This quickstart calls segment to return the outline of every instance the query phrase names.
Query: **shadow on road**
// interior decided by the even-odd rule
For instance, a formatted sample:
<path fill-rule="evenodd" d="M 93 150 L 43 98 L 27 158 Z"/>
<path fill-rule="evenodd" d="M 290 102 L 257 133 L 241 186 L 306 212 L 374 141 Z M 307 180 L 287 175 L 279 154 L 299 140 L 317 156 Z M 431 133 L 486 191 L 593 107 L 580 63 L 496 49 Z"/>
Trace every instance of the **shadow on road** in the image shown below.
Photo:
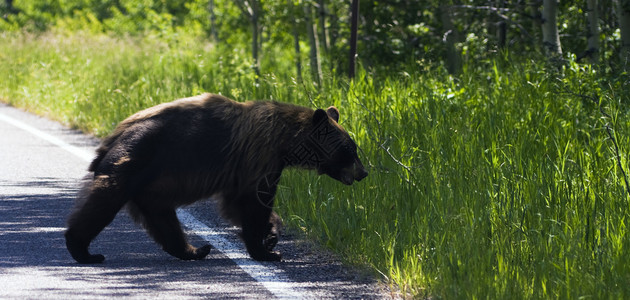
<path fill-rule="evenodd" d="M 228 295 L 259 298 L 267 295 L 251 288 L 256 283 L 234 266 L 233 262 L 216 251 L 212 251 L 208 259 L 200 261 L 181 261 L 166 254 L 147 235 L 142 228 L 133 223 L 126 213 L 121 212 L 111 224 L 94 240 L 91 252 L 105 254 L 106 262 L 96 265 L 81 265 L 76 263 L 66 250 L 64 237 L 65 221 L 73 206 L 78 183 L 46 178 L 28 182 L 0 182 L 0 278 L 20 281 L 50 277 L 59 284 L 26 285 L 20 289 L 32 289 L 34 294 L 53 295 L 81 295 L 87 297 L 157 295 L 163 296 L 170 293 L 185 294 L 189 296 L 218 297 L 224 298 Z M 21 191 L 30 187 L 43 193 L 11 194 L 11 190 Z M 225 290 L 207 290 L 211 283 L 225 284 Z M 193 238 L 191 242 L 198 245 L 202 242 Z"/>

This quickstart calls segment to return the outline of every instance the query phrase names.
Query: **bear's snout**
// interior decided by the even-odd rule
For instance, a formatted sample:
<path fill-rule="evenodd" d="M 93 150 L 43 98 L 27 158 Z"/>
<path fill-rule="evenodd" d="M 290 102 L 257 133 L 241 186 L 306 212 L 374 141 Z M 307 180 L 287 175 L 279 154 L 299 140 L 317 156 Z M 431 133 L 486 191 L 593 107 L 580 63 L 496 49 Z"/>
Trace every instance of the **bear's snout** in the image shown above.
<path fill-rule="evenodd" d="M 368 173 L 360 162 L 356 162 L 354 166 L 354 180 L 359 181 L 360 181 L 366 177 L 367 177 Z"/>
<path fill-rule="evenodd" d="M 359 168 L 355 173 L 355 179 L 356 181 L 360 181 L 366 177 L 367 177 L 368 173 L 363 167 Z"/>
<path fill-rule="evenodd" d="M 346 168 L 341 172 L 339 180 L 343 183 L 347 185 L 351 185 L 355 181 L 360 181 L 366 177 L 367 177 L 368 173 L 363 166 L 359 160 L 357 159 L 353 165 L 347 168 Z"/>

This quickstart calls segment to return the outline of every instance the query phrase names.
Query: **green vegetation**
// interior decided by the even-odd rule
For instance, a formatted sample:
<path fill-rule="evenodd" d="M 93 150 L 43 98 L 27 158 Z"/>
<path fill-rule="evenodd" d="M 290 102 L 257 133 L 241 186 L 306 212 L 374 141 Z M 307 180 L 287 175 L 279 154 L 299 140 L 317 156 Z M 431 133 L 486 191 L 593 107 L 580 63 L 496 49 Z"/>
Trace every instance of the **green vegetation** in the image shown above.
<path fill-rule="evenodd" d="M 329 56 L 323 56 L 323 82 L 315 85 L 306 74 L 301 81 L 295 76 L 293 47 L 283 1 L 263 1 L 267 14 L 262 20 L 268 31 L 262 44 L 261 75 L 255 75 L 247 31 L 248 20 L 228 1 L 216 0 L 222 20 L 217 43 L 202 37 L 210 31 L 204 0 L 54 1 L 15 1 L 17 12 L 0 21 L 0 100 L 30 110 L 99 136 L 107 135 L 120 120 L 141 109 L 167 101 L 204 92 L 220 93 L 237 100 L 272 99 L 314 107 L 337 106 L 341 112 L 341 123 L 359 143 L 361 156 L 371 175 L 351 188 L 312 173 L 293 170 L 285 172 L 278 194 L 278 210 L 288 225 L 338 253 L 349 263 L 366 266 L 377 276 L 400 288 L 404 296 L 455 299 L 510 299 L 565 298 L 630 299 L 630 200 L 623 174 L 630 172 L 630 78 L 617 63 L 619 35 L 611 18 L 602 23 L 601 66 L 577 63 L 574 52 L 585 47 L 585 40 L 573 39 L 562 46 L 568 50 L 563 62 L 550 62 L 522 37 L 507 36 L 520 41 L 520 46 L 499 51 L 481 34 L 488 24 L 471 21 L 466 39 L 457 44 L 462 59 L 461 70 L 453 75 L 446 72 L 448 65 L 438 58 L 447 50 L 437 29 L 441 19 L 430 12 L 440 4 L 430 0 L 426 10 L 418 8 L 424 1 L 394 1 L 389 10 L 377 10 L 380 1 L 362 2 L 362 6 L 380 13 L 367 16 L 366 40 L 383 42 L 364 43 L 358 53 L 368 58 L 353 81 L 341 75 L 344 59 L 333 59 L 345 50 L 342 41 L 331 45 Z M 583 20 L 578 18 L 576 4 L 562 2 L 560 20 L 562 33 L 576 38 Z M 415 10 L 399 11 L 396 5 L 417 7 L 426 22 L 411 26 Z M 330 23 L 331 35 L 348 33 L 341 17 Z M 479 18 L 478 14 L 466 13 L 454 25 Z M 329 9 L 336 14 L 344 7 L 337 1 L 329 1 Z M 523 15 L 511 10 L 505 14 L 518 21 Z M 519 30 L 539 26 L 524 21 Z M 415 36 L 424 48 L 410 46 Z M 309 46 L 302 41 L 302 53 L 305 58 Z"/>

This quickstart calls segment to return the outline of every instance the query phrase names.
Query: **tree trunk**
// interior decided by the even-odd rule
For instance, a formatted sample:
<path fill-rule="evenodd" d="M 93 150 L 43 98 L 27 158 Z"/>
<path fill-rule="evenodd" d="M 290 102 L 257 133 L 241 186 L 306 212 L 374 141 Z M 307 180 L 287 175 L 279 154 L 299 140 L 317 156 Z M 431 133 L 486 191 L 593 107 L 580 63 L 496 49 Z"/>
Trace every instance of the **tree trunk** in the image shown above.
<path fill-rule="evenodd" d="M 322 83 L 322 77 L 321 66 L 319 56 L 319 42 L 314 25 L 312 12 L 311 5 L 307 3 L 303 3 L 303 7 L 305 16 L 305 21 L 307 28 L 307 34 L 309 39 L 310 47 L 310 63 L 312 78 L 316 81 L 318 85 Z"/>
<path fill-rule="evenodd" d="M 524 21 L 526 27 L 529 32 L 531 32 L 532 38 L 531 40 L 532 44 L 539 42 L 541 32 L 542 24 L 542 14 L 540 10 L 540 5 L 536 5 L 534 1 L 532 4 L 529 4 L 523 7 L 523 11 L 521 13 L 525 16 L 532 16 L 529 18 L 525 18 Z"/>
<path fill-rule="evenodd" d="M 219 42 L 218 33 L 216 25 L 216 16 L 214 11 L 215 9 L 214 0 L 209 0 L 208 5 L 208 10 L 210 15 L 211 35 L 213 39 L 215 42 Z"/>
<path fill-rule="evenodd" d="M 16 14 L 20 11 L 17 9 L 13 6 L 13 0 L 5 0 L 5 14 L 1 16 L 2 18 L 7 19 L 9 14 Z M 1 8 L 1 4 L 0 6 Z"/>
<path fill-rule="evenodd" d="M 295 57 L 296 63 L 296 77 L 298 82 L 302 80 L 302 76 L 301 55 L 299 40 L 299 34 L 296 20 L 295 15 L 295 8 L 293 4 L 293 0 L 287 0 L 287 5 L 288 5 L 292 29 L 292 32 L 294 40 Z"/>
<path fill-rule="evenodd" d="M 506 42 L 507 29 L 507 25 L 506 21 L 502 19 L 497 17 L 497 25 L 496 32 L 498 48 L 501 49 L 505 48 Z M 504 8 L 504 1 L 502 0 L 496 0 L 497 9 L 498 8 Z"/>
<path fill-rule="evenodd" d="M 334 51 L 339 34 L 339 19 L 336 13 L 337 11 L 334 6 L 332 9 L 329 5 L 329 7 L 331 11 L 331 13 L 329 13 L 329 19 L 330 25 L 328 29 L 328 35 L 329 39 L 328 43 L 330 51 Z"/>
<path fill-rule="evenodd" d="M 447 69 L 450 74 L 455 74 L 459 72 L 461 68 L 461 58 L 459 52 L 456 47 L 455 44 L 459 38 L 458 37 L 458 33 L 454 26 L 452 22 L 452 18 L 453 18 L 450 5 L 444 5 L 440 7 L 440 11 L 441 19 L 444 31 L 443 40 L 446 44 L 446 56 L 447 54 L 446 61 Z"/>
<path fill-rule="evenodd" d="M 325 54 L 328 53 L 328 34 L 326 26 L 326 13 L 325 0 L 319 0 L 319 19 L 320 35 L 321 33 L 320 39 L 320 43 L 322 46 Z"/>
<path fill-rule="evenodd" d="M 352 0 L 351 9 L 351 32 L 350 43 L 349 66 L 349 76 L 352 80 L 355 76 L 355 69 L 357 50 L 358 28 L 359 3 L 359 0 Z"/>
<path fill-rule="evenodd" d="M 587 0 L 587 9 L 588 31 L 588 44 L 587 49 L 584 56 L 589 56 L 591 63 L 595 65 L 599 62 L 599 50 L 600 46 L 599 39 L 600 34 L 599 25 L 599 16 L 597 4 L 597 0 Z"/>
<path fill-rule="evenodd" d="M 562 53 L 561 45 L 557 25 L 557 8 L 558 0 L 543 0 L 543 12 L 542 14 L 543 18 L 542 22 L 543 40 L 543 46 L 548 54 L 557 55 L 561 55 Z"/>
<path fill-rule="evenodd" d="M 621 43 L 620 56 L 622 68 L 626 71 L 630 71 L 630 0 L 617 0 L 617 11 L 619 22 L 621 37 Z"/>
<path fill-rule="evenodd" d="M 254 62 L 254 67 L 253 65 L 254 70 L 258 77 L 259 75 L 260 77 L 259 56 L 258 52 L 259 50 L 259 33 L 258 14 L 255 10 L 252 16 L 252 54 Z"/>
<path fill-rule="evenodd" d="M 239 0 L 234 2 L 246 16 L 251 20 L 252 24 L 252 46 L 253 68 L 257 76 L 260 77 L 259 56 L 259 30 L 260 32 L 259 26 L 260 0 Z"/>

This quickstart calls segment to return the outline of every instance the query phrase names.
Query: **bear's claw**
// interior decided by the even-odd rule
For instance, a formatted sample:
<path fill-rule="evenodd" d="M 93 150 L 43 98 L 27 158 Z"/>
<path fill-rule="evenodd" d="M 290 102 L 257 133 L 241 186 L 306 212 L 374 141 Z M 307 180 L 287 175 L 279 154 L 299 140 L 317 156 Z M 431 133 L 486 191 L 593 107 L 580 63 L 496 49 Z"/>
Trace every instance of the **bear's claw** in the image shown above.
<path fill-rule="evenodd" d="M 197 260 L 200 260 L 205 258 L 210 252 L 212 248 L 211 245 L 206 245 L 201 247 L 196 250 L 196 257 L 193 259 Z"/>
<path fill-rule="evenodd" d="M 253 259 L 259 261 L 280 261 L 282 257 L 279 253 L 273 252 L 265 252 L 267 253 L 250 254 Z"/>
<path fill-rule="evenodd" d="M 80 257 L 73 257 L 78 263 L 83 264 L 87 264 L 104 263 L 102 262 L 106 259 L 105 258 L 103 255 L 99 254 L 94 254 L 96 255 L 91 255 Z"/>
<path fill-rule="evenodd" d="M 277 234 L 270 234 L 264 239 L 263 244 L 267 250 L 271 252 L 273 249 L 277 244 L 279 239 Z"/>

